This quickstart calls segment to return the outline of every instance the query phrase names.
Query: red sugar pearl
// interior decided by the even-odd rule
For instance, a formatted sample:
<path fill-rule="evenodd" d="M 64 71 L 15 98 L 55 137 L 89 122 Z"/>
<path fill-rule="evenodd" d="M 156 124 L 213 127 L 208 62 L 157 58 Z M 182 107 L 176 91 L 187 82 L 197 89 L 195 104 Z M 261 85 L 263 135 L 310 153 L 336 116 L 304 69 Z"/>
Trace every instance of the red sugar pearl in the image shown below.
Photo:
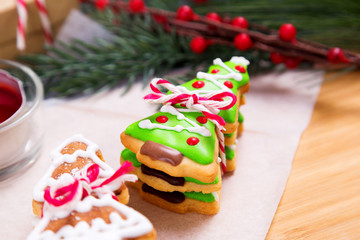
<path fill-rule="evenodd" d="M 199 116 L 198 118 L 197 116 L 197 121 L 202 124 L 208 123 L 207 122 L 207 118 L 204 116 Z"/>
<path fill-rule="evenodd" d="M 225 86 L 231 89 L 233 88 L 233 83 L 230 81 L 225 81 L 224 84 Z"/>
<path fill-rule="evenodd" d="M 192 146 L 198 144 L 199 143 L 199 139 L 195 137 L 189 137 L 187 140 L 187 144 Z"/>
<path fill-rule="evenodd" d="M 156 119 L 157 122 L 162 123 L 166 123 L 168 121 L 168 117 L 164 116 L 158 116 Z"/>
<path fill-rule="evenodd" d="M 235 68 L 236 70 L 242 73 L 245 73 L 246 71 L 245 67 L 244 67 L 241 65 L 237 65 Z"/>
<path fill-rule="evenodd" d="M 197 89 L 200 88 L 204 87 L 205 83 L 202 81 L 195 81 L 192 85 L 192 87 L 197 88 Z"/>
<path fill-rule="evenodd" d="M 215 74 L 219 72 L 221 70 L 217 69 L 214 69 L 210 72 L 213 74 Z"/>

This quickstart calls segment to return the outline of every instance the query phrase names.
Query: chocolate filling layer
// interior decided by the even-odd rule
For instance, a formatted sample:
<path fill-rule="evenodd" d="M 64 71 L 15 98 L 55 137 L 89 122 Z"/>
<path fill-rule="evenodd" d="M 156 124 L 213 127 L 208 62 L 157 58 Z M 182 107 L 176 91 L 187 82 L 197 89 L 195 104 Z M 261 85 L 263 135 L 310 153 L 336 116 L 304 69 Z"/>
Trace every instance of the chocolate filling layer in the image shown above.
<path fill-rule="evenodd" d="M 142 191 L 145 192 L 152 194 L 161 198 L 169 202 L 174 203 L 182 203 L 185 199 L 185 195 L 182 193 L 177 191 L 171 192 L 165 192 L 157 190 L 144 183 L 143 183 L 142 187 Z"/>
<path fill-rule="evenodd" d="M 185 182 L 185 178 L 183 177 L 175 177 L 171 176 L 164 172 L 154 169 L 150 168 L 147 166 L 143 164 L 142 163 L 141 168 L 142 173 L 148 175 L 163 179 L 164 180 L 170 184 L 176 186 L 184 186 Z"/>
<path fill-rule="evenodd" d="M 140 153 L 147 156 L 151 157 L 152 159 L 167 162 L 174 166 L 176 166 L 180 164 L 183 158 L 183 154 L 177 150 L 161 144 L 151 141 L 147 140 L 142 146 L 140 150 Z"/>

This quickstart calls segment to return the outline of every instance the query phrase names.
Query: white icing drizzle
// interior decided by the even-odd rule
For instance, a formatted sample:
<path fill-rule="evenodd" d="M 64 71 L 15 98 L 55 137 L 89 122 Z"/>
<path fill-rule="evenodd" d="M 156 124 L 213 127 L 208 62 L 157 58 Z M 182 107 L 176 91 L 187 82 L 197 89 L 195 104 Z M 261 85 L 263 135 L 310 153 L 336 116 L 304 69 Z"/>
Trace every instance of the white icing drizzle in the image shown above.
<path fill-rule="evenodd" d="M 100 170 L 99 177 L 109 177 L 114 174 L 114 170 L 100 159 L 95 153 L 100 149 L 96 144 L 86 139 L 82 135 L 78 134 L 71 137 L 66 140 L 55 150 L 51 153 L 52 163 L 49 168 L 45 174 L 41 179 L 35 186 L 33 192 L 33 199 L 39 202 L 44 202 L 44 191 L 46 187 L 54 184 L 55 180 L 51 176 L 55 169 L 63 163 L 72 163 L 76 161 L 77 157 L 91 158 L 93 162 L 100 166 Z M 87 147 L 86 151 L 80 150 L 75 151 L 73 154 L 61 154 L 61 150 L 65 147 L 72 142 L 79 142 L 86 143 Z M 77 171 L 72 171 L 73 176 Z"/>
<path fill-rule="evenodd" d="M 219 201 L 219 196 L 217 192 L 212 192 L 213 195 L 216 201 Z"/>
<path fill-rule="evenodd" d="M 235 64 L 239 64 L 244 65 L 246 66 L 250 64 L 250 63 L 246 58 L 237 56 L 233 56 L 230 60 L 230 62 L 234 63 Z"/>
<path fill-rule="evenodd" d="M 122 219 L 120 215 L 116 212 L 112 212 L 109 216 L 111 222 L 108 225 L 102 218 L 96 218 L 91 221 L 91 227 L 86 221 L 80 221 L 76 226 L 65 225 L 56 233 L 49 230 L 45 231 L 44 230 L 51 220 L 58 218 L 45 212 L 44 211 L 44 216 L 28 237 L 27 240 L 58 240 L 62 239 L 73 240 L 116 240 L 126 238 L 134 238 L 142 236 L 152 231 L 153 227 L 149 220 L 144 216 L 135 210 L 120 203 L 112 199 L 111 195 L 106 195 L 99 199 L 97 199 L 91 196 L 86 197 L 84 200 L 77 203 L 73 210 L 79 212 L 89 212 L 92 207 L 102 207 L 109 206 L 115 208 L 120 213 L 125 216 L 126 219 Z"/>
<path fill-rule="evenodd" d="M 167 130 L 173 130 L 179 132 L 186 130 L 190 132 L 196 133 L 201 135 L 207 137 L 211 136 L 211 132 L 206 128 L 197 124 L 197 123 L 193 121 L 186 117 L 175 108 L 169 104 L 165 104 L 160 110 L 160 112 L 165 112 L 170 114 L 176 116 L 179 121 L 183 120 L 192 125 L 192 127 L 188 127 L 186 128 L 180 125 L 177 125 L 173 127 L 169 126 L 166 126 L 162 124 L 153 123 L 148 119 L 143 120 L 139 122 L 138 126 L 143 129 L 153 129 L 157 128 Z"/>
<path fill-rule="evenodd" d="M 236 150 L 237 144 L 235 143 L 231 145 L 226 146 L 229 148 L 234 151 Z"/>

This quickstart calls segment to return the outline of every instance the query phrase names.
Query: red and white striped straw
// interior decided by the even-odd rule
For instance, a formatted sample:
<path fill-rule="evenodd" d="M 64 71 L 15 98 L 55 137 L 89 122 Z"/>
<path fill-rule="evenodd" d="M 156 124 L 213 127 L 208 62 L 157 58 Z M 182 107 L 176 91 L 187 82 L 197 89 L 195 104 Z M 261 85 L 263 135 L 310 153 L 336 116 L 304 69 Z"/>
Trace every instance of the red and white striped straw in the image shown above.
<path fill-rule="evenodd" d="M 25 36 L 28 13 L 26 4 L 24 0 L 17 0 L 16 4 L 18 15 L 17 34 L 17 49 L 21 50 L 21 51 L 25 49 L 26 45 Z"/>
<path fill-rule="evenodd" d="M 40 20 L 42 25 L 42 29 L 44 34 L 45 40 L 46 43 L 50 45 L 53 44 L 53 37 L 52 33 L 51 26 L 47 9 L 46 10 L 45 0 L 36 0 L 36 4 L 38 8 Z"/>
<path fill-rule="evenodd" d="M 26 28 L 28 17 L 28 11 L 27 6 L 25 2 L 25 0 L 16 0 L 16 5 L 18 14 L 17 35 L 17 49 L 21 50 L 21 51 L 25 50 L 26 46 Z M 36 5 L 38 9 L 39 13 L 40 20 L 45 39 L 46 44 L 50 44 L 49 45 L 53 43 L 53 37 L 49 17 L 44 0 L 36 0 Z"/>

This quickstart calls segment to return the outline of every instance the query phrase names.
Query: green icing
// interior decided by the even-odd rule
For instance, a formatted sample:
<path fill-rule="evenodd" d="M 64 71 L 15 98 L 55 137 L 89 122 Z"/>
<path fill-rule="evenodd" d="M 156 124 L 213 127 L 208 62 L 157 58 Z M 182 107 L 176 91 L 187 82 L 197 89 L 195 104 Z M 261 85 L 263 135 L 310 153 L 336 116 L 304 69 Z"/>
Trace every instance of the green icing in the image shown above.
<path fill-rule="evenodd" d="M 206 137 L 199 134 L 190 132 L 186 129 L 179 132 L 172 130 L 163 129 L 157 128 L 151 129 L 139 128 L 139 122 L 145 119 L 143 119 L 134 123 L 127 127 L 125 131 L 126 134 L 143 141 L 150 140 L 170 147 L 180 151 L 183 155 L 196 162 L 203 165 L 211 164 L 214 160 L 215 136 L 215 125 L 210 121 L 204 124 L 201 124 L 197 122 L 196 118 L 204 115 L 199 112 L 184 112 L 183 114 L 192 121 L 209 129 L 212 136 Z M 164 116 L 168 117 L 168 121 L 165 123 L 160 123 L 165 126 L 172 127 L 180 125 L 186 128 L 193 126 L 184 120 L 178 120 L 177 117 L 169 113 L 159 112 L 149 117 L 144 118 L 149 120 L 153 123 L 159 124 L 156 120 L 157 116 Z M 187 139 L 190 137 L 196 137 L 199 139 L 199 143 L 192 146 L 187 144 Z"/>
<path fill-rule="evenodd" d="M 230 148 L 226 146 L 225 147 L 225 151 L 226 159 L 230 160 L 234 158 L 235 156 L 235 151 Z"/>
<path fill-rule="evenodd" d="M 185 197 L 186 197 L 197 200 L 210 203 L 216 200 L 215 199 L 214 194 L 210 193 L 194 192 L 184 192 Z"/>
<path fill-rule="evenodd" d="M 141 162 L 138 161 L 136 157 L 136 154 L 132 152 L 132 151 L 128 149 L 124 149 L 121 153 L 121 157 L 126 161 L 130 161 L 132 163 L 134 167 L 139 167 L 141 166 Z"/>
<path fill-rule="evenodd" d="M 235 133 L 231 133 L 227 134 L 224 134 L 225 137 L 231 138 L 234 134 Z"/>
<path fill-rule="evenodd" d="M 217 184 L 219 181 L 218 175 L 214 181 L 210 183 L 206 183 L 196 179 L 189 177 L 184 177 L 185 179 L 185 181 L 190 182 L 192 182 L 200 185 L 204 185 Z"/>
<path fill-rule="evenodd" d="M 238 115 L 238 121 L 239 123 L 243 123 L 244 119 L 244 117 L 239 110 Z"/>

